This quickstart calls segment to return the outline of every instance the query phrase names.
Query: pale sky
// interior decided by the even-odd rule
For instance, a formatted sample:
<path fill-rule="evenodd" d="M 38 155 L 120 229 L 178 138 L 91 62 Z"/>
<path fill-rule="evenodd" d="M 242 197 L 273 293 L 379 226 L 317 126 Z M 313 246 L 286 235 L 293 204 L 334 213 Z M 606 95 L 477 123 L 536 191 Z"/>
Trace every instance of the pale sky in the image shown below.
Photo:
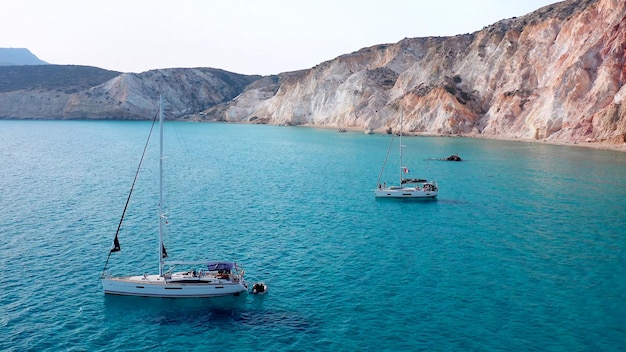
<path fill-rule="evenodd" d="M 522 16 L 541 7 L 559 1 L 551 0 L 314 0 L 25 0 L 0 0 L 0 48 L 26 48 L 42 60 L 55 64 L 87 65 L 123 72 L 141 72 L 153 69 L 181 67 L 211 67 L 242 74 L 260 74 L 265 75 L 310 68 L 322 62 L 376 44 L 395 43 L 406 37 L 447 36 L 474 32 L 502 19 Z"/>

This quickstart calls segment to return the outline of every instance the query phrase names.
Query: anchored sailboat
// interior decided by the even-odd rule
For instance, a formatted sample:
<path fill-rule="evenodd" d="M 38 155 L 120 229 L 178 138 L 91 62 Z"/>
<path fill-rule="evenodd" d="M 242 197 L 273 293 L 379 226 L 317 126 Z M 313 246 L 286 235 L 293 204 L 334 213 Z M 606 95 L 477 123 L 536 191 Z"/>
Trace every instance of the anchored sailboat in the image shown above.
<path fill-rule="evenodd" d="M 167 255 L 163 241 L 163 228 L 165 217 L 163 210 L 163 101 L 161 97 L 159 116 L 159 150 L 160 155 L 159 170 L 159 193 L 158 274 L 147 274 L 131 276 L 114 277 L 106 274 L 106 270 L 111 253 L 117 252 L 121 249 L 118 235 L 135 182 L 132 187 L 114 239 L 114 243 L 102 273 L 101 280 L 105 294 L 135 296 L 173 298 L 210 297 L 236 295 L 247 291 L 247 285 L 244 279 L 244 272 L 236 263 L 228 261 L 165 261 Z M 186 267 L 191 269 L 183 271 L 174 271 L 181 267 Z M 143 160 L 143 155 L 140 162 L 140 167 Z M 164 271 L 165 266 L 168 270 Z"/>
<path fill-rule="evenodd" d="M 377 187 L 374 191 L 376 198 L 421 198 L 432 199 L 437 197 L 438 193 L 438 188 L 437 183 L 426 179 L 416 178 L 405 178 L 410 172 L 409 168 L 403 165 L 403 147 L 402 143 L 403 127 L 403 114 L 401 114 L 400 121 L 399 146 L 399 160 L 400 164 L 399 177 L 399 185 L 389 185 L 380 183 L 394 138 L 393 135 L 389 147 L 385 160 L 377 181 Z"/>

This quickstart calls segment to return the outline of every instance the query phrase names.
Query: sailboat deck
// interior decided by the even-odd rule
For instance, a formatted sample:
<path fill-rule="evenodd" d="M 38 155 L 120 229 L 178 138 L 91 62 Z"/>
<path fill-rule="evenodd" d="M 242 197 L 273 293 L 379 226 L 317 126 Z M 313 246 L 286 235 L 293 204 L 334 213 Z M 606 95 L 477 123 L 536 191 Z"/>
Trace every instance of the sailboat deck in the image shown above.
<path fill-rule="evenodd" d="M 127 276 L 121 277 L 109 277 L 107 280 L 139 284 L 146 284 L 150 285 L 157 284 L 204 284 L 222 284 L 239 283 L 239 277 L 232 277 L 227 274 L 215 273 L 202 273 L 184 272 L 182 273 L 167 274 L 163 276 L 155 275 Z"/>

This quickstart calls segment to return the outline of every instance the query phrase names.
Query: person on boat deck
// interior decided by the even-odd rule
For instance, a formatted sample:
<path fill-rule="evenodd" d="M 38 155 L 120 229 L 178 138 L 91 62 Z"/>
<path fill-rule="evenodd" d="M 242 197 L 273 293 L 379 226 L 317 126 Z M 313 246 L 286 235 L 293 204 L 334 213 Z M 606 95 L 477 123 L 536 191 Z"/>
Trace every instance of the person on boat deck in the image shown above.
<path fill-rule="evenodd" d="M 382 189 L 380 188 L 382 187 L 380 183 L 378 185 L 378 189 Z"/>
<path fill-rule="evenodd" d="M 229 277 L 229 271 L 225 270 L 219 270 L 217 275 L 217 279 L 218 278 L 228 279 Z"/>

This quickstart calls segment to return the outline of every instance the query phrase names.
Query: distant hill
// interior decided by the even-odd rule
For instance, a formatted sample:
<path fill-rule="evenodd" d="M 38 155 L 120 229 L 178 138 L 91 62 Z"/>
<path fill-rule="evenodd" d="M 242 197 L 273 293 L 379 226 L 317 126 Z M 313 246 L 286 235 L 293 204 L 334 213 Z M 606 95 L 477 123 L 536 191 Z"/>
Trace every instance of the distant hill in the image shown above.
<path fill-rule="evenodd" d="M 23 65 L 47 65 L 48 63 L 40 59 L 25 48 L 0 48 L 0 66 Z"/>
<path fill-rule="evenodd" d="M 243 75 L 212 68 L 181 68 L 153 70 L 140 73 L 122 73 L 89 66 L 65 65 L 25 65 L 21 66 L 0 66 L 0 118 L 34 119 L 149 119 L 154 116 L 159 104 L 159 96 L 163 96 L 166 102 L 168 118 L 175 119 L 197 119 L 194 114 L 221 103 L 229 101 L 242 93 L 248 85 L 262 77 L 257 75 Z"/>
<path fill-rule="evenodd" d="M 67 65 L 43 65 L 33 66 L 26 65 L 24 66 L 0 66 L 0 93 L 25 90 L 34 90 L 61 91 L 67 93 L 73 93 L 99 85 L 121 74 L 120 72 L 112 71 L 89 66 Z"/>

